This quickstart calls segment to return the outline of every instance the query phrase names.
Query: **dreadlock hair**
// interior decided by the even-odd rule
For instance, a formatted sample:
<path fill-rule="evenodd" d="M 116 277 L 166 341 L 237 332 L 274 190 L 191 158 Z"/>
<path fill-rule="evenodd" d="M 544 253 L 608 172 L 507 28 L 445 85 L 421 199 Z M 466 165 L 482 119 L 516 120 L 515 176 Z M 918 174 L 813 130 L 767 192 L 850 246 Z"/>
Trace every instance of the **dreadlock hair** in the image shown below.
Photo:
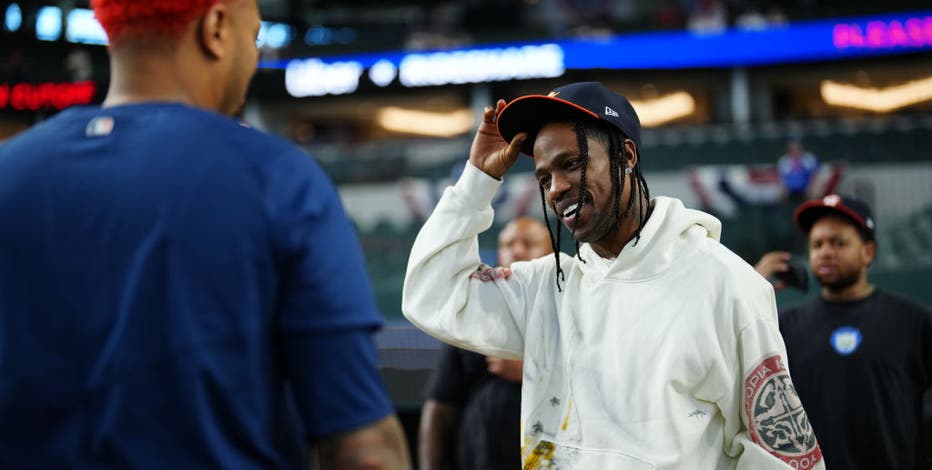
<path fill-rule="evenodd" d="M 577 120 L 574 125 L 581 160 L 580 167 L 580 180 L 578 192 L 578 200 L 583 201 L 586 195 L 587 173 L 589 158 L 588 137 L 592 138 L 607 147 L 612 181 L 613 204 L 612 214 L 616 220 L 630 216 L 635 202 L 638 206 L 639 220 L 634 235 L 634 247 L 640 240 L 640 234 L 649 216 L 649 210 L 643 205 L 646 199 L 649 205 L 650 196 L 649 189 L 641 171 L 639 159 L 630 174 L 624 174 L 625 162 L 625 143 L 626 137 L 619 129 L 600 123 L 585 123 Z M 539 186 L 545 221 L 550 235 L 556 267 L 556 283 L 558 291 L 562 292 L 561 282 L 565 282 L 565 274 L 561 267 L 559 253 L 561 242 L 562 223 L 556 220 L 556 236 L 549 220 L 544 186 Z M 627 179 L 632 186 L 627 203 L 622 212 L 621 201 Z M 581 262 L 585 263 L 580 254 L 580 242 L 575 239 L 576 256 Z M 574 216 L 578 218 L 578 210 Z"/>
<path fill-rule="evenodd" d="M 156 35 L 170 38 L 177 37 L 191 21 L 206 12 L 209 7 L 216 3 L 228 0 L 91 0 L 91 5 L 98 20 L 107 34 L 111 44 L 118 44 L 129 39 Z"/>

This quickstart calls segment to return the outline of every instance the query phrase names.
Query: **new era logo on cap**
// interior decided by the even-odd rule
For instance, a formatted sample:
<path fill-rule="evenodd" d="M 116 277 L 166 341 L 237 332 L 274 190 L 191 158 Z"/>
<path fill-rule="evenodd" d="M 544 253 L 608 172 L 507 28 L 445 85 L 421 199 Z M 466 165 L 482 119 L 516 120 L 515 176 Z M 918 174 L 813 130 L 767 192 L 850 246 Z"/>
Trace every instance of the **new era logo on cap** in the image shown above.
<path fill-rule="evenodd" d="M 616 111 L 611 108 L 607 106 L 605 108 L 605 115 L 616 117 L 619 117 L 619 115 Z"/>

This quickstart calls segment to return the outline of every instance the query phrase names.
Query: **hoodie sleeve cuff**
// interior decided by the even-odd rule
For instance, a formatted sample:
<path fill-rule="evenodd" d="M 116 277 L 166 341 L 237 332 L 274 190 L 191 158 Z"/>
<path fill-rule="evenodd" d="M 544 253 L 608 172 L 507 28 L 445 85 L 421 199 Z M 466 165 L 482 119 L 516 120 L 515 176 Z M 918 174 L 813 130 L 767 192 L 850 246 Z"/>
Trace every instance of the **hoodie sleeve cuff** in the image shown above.
<path fill-rule="evenodd" d="M 470 208 L 478 210 L 483 210 L 490 207 L 493 197 L 503 182 L 492 177 L 476 167 L 467 161 L 462 174 L 454 187 L 454 191 L 460 195 L 464 205 Z"/>

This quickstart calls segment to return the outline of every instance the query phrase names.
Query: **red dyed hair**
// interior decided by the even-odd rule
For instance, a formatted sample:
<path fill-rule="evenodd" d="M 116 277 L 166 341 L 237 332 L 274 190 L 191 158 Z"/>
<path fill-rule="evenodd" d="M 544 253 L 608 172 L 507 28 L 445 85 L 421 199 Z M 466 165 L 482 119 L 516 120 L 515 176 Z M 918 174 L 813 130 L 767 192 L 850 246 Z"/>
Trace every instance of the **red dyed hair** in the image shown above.
<path fill-rule="evenodd" d="M 111 44 L 116 43 L 128 38 L 155 34 L 168 37 L 177 36 L 189 22 L 201 15 L 211 6 L 221 0 L 91 0 L 91 4 L 97 18 L 108 35 Z"/>

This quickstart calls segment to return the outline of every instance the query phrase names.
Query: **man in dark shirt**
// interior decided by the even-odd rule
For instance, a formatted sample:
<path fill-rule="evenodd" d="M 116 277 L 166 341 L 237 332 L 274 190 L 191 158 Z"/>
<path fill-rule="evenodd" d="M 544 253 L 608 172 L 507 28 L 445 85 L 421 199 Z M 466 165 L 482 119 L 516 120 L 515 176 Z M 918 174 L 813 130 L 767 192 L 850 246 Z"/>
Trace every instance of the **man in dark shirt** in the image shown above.
<path fill-rule="evenodd" d="M 423 407 L 419 435 L 419 469 L 424 470 L 451 468 L 461 470 L 521 469 L 520 436 L 520 412 L 522 361 L 488 357 L 447 345 L 444 349 L 437 367 L 428 384 L 428 399 Z M 525 216 L 511 221 L 498 236 L 498 264 L 506 267 L 517 261 L 526 261 L 551 254 L 552 249 L 547 228 L 539 221 Z"/>
<path fill-rule="evenodd" d="M 923 393 L 929 389 L 932 378 L 932 311 L 914 302 L 878 289 L 868 281 L 867 272 L 876 252 L 874 219 L 868 206 L 852 198 L 830 195 L 800 204 L 795 213 L 796 224 L 808 235 L 809 258 L 812 271 L 821 288 L 821 297 L 781 313 L 780 326 L 786 345 L 791 375 L 822 449 L 827 468 L 876 470 L 881 469 L 911 470 L 925 468 L 922 452 Z"/>

